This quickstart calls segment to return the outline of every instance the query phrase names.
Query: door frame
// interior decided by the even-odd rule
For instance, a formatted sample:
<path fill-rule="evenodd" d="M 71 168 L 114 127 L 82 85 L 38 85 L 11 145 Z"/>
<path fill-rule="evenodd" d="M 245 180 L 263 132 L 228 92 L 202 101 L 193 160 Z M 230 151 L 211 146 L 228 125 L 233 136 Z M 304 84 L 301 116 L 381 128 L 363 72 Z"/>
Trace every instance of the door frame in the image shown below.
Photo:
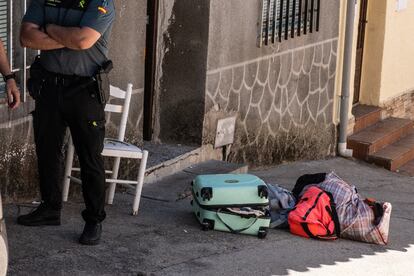
<path fill-rule="evenodd" d="M 362 73 L 364 58 L 364 52 L 366 28 L 368 12 L 368 5 L 369 0 L 361 0 L 360 7 L 359 17 L 358 32 L 357 40 L 356 57 L 355 72 L 354 87 L 353 104 L 358 104 L 360 100 L 361 93 Z"/>
<path fill-rule="evenodd" d="M 145 78 L 144 93 L 143 128 L 143 139 L 147 141 L 151 141 L 153 137 L 154 125 L 154 104 L 155 86 L 156 64 L 156 54 L 158 38 L 158 20 L 159 4 L 159 0 L 147 0 L 147 16 L 146 39 L 145 64 Z"/>

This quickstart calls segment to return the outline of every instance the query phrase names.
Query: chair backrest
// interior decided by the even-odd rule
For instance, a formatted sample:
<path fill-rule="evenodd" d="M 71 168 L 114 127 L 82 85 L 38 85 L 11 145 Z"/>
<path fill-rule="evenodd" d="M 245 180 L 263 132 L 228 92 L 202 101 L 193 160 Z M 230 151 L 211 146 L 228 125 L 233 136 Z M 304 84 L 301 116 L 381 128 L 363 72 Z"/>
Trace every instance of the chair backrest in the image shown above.
<path fill-rule="evenodd" d="M 121 119 L 117 139 L 120 141 L 124 141 L 126 129 L 128 118 L 130 106 L 133 85 L 129 83 L 126 91 L 124 91 L 117 87 L 111 86 L 110 87 L 110 95 L 115 98 L 119 99 L 123 99 L 124 101 L 123 105 L 118 105 L 107 103 L 105 107 L 105 112 L 121 113 Z"/>

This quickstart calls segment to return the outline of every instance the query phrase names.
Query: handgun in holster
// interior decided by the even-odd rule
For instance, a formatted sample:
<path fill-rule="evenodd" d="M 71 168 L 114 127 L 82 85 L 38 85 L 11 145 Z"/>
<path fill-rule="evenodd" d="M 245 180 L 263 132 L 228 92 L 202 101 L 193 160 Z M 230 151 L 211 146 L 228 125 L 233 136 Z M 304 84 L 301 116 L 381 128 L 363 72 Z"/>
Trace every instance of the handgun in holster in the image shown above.
<path fill-rule="evenodd" d="M 32 63 L 29 71 L 30 75 L 30 76 L 27 81 L 27 88 L 29 93 L 31 97 L 35 100 L 39 98 L 45 82 L 44 73 L 45 72 L 43 68 L 40 63 L 40 56 L 36 56 L 33 63 Z"/>
<path fill-rule="evenodd" d="M 113 64 L 111 60 L 107 60 L 99 69 L 97 74 L 96 74 L 98 98 L 101 104 L 105 105 L 109 99 L 110 88 L 109 75 L 109 74 L 113 68 Z"/>

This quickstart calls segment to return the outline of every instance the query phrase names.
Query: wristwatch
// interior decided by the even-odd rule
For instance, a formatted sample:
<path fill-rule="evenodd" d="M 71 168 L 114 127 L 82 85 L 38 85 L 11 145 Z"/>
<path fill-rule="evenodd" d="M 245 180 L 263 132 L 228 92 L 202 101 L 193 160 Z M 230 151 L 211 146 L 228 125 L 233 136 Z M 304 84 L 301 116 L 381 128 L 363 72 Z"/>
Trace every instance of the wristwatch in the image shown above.
<path fill-rule="evenodd" d="M 4 83 L 5 82 L 6 82 L 11 79 L 15 79 L 16 77 L 15 73 L 13 73 L 3 76 Z"/>

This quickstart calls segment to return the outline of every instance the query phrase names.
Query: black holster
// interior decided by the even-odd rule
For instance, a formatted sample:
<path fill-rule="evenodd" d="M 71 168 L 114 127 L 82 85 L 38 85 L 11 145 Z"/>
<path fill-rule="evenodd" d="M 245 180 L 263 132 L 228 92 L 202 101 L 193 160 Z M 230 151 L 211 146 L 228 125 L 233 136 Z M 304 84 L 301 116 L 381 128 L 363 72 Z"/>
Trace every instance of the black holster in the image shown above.
<path fill-rule="evenodd" d="M 43 87 L 46 80 L 45 77 L 45 71 L 40 63 L 40 57 L 36 56 L 34 61 L 31 66 L 29 72 L 30 75 L 28 80 L 27 81 L 27 88 L 31 97 L 35 100 L 39 98 Z"/>
<path fill-rule="evenodd" d="M 108 102 L 110 94 L 110 87 L 109 74 L 110 72 L 113 68 L 113 64 L 111 60 L 108 60 L 100 67 L 96 75 L 98 98 L 101 104 L 105 105 Z"/>

